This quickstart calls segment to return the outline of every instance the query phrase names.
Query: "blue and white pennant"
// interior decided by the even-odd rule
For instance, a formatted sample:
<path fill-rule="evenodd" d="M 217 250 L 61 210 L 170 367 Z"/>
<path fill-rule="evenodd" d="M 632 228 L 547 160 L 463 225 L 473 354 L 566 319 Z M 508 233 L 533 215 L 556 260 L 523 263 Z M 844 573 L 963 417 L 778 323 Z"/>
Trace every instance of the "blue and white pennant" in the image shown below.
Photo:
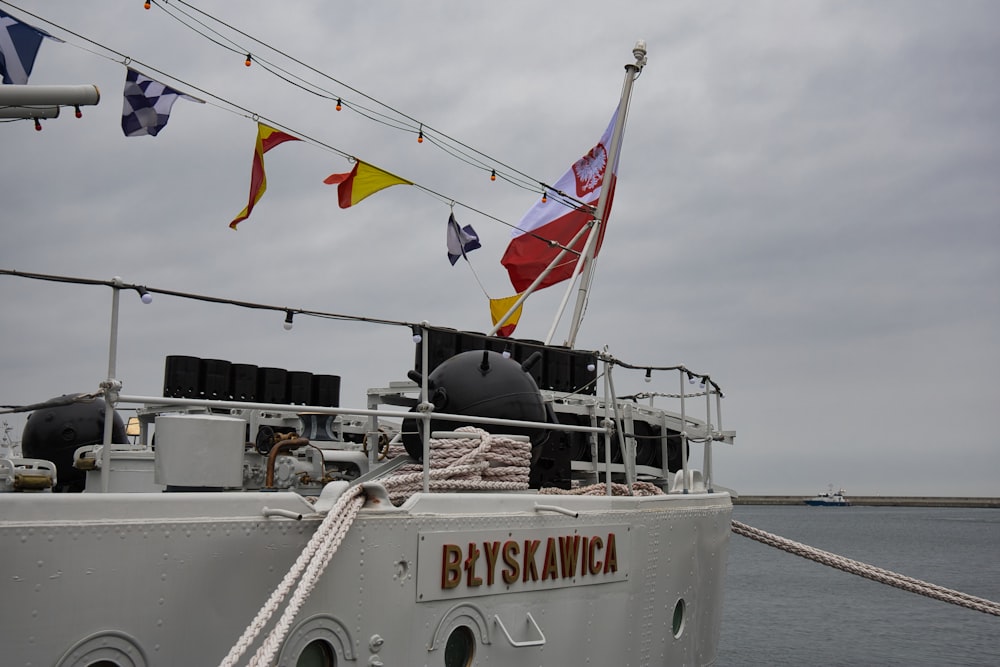
<path fill-rule="evenodd" d="M 59 42 L 63 41 L 16 19 L 5 12 L 0 11 L 0 72 L 3 84 L 26 85 L 34 64 L 38 49 L 43 38 L 49 38 Z"/>

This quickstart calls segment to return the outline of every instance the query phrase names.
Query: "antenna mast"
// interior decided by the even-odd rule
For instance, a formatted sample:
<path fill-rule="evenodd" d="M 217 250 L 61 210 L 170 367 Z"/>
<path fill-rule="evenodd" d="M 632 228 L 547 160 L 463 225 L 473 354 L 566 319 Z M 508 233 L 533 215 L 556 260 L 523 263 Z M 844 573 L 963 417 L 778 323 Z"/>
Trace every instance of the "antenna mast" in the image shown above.
<path fill-rule="evenodd" d="M 573 347 L 581 324 L 593 273 L 597 244 L 601 228 L 605 221 L 610 193 L 611 179 L 617 166 L 633 82 L 641 72 L 647 61 L 646 41 L 639 39 L 633 48 L 634 63 L 625 64 L 626 71 L 618 114 L 613 132 L 609 149 L 609 159 L 605 169 L 604 178 L 595 216 L 595 225 L 591 228 L 584 252 L 577 261 L 585 263 L 581 279 L 574 313 L 566 343 L 567 347 Z"/>

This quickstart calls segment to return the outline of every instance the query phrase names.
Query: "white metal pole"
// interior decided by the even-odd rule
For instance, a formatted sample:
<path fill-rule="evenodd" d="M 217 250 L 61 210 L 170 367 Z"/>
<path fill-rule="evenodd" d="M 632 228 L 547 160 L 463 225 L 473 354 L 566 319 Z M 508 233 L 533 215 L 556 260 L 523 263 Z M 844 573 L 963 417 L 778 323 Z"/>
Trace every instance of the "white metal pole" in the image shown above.
<path fill-rule="evenodd" d="M 429 348 L 428 333 L 425 321 L 420 324 L 421 340 L 421 364 L 422 374 L 420 396 L 420 403 L 425 408 L 422 413 L 423 433 L 423 464 L 422 487 L 424 493 L 429 493 L 430 469 L 430 453 L 431 425 L 430 412 L 426 409 L 429 404 L 429 383 L 428 379 L 430 372 L 429 365 Z"/>
<path fill-rule="evenodd" d="M 683 491 L 686 495 L 689 491 L 688 459 L 687 454 L 687 426 L 685 410 L 685 392 L 684 381 L 686 372 L 682 369 L 679 371 L 680 383 L 680 406 L 681 428 L 680 438 L 681 446 L 683 485 Z"/>
<path fill-rule="evenodd" d="M 615 127 L 613 131 L 609 154 L 596 213 L 597 224 L 592 228 L 590 233 L 595 239 L 599 237 L 601 225 L 605 222 L 612 177 L 617 166 L 633 82 L 646 63 L 646 43 L 642 40 L 638 40 L 633 49 L 634 63 L 630 63 L 625 66 L 626 72 Z M 582 262 L 586 259 L 580 284 L 576 306 L 567 339 L 567 346 L 573 347 L 581 322 L 593 273 L 596 242 L 591 245 L 587 256 L 582 255 L 577 261 Z"/>
<path fill-rule="evenodd" d="M 592 231 L 600 226 L 600 220 L 594 218 L 590 224 L 591 233 L 589 234 L 584 247 L 581 252 L 558 309 L 545 339 L 545 344 L 551 344 L 555 331 L 568 303 L 574 285 L 585 264 L 580 259 L 588 254 L 597 236 Z"/>
<path fill-rule="evenodd" d="M 613 496 L 612 486 L 611 437 L 606 428 L 603 435 L 604 440 L 605 460 L 606 496 Z M 609 360 L 605 360 L 605 381 L 604 404 L 604 424 L 607 428 L 610 416 L 610 378 L 611 364 Z"/>
<path fill-rule="evenodd" d="M 566 247 L 562 248 L 560 252 L 519 297 L 487 335 L 492 336 L 505 324 L 507 320 L 526 299 L 529 295 L 533 293 L 541 283 L 562 260 L 566 255 L 570 253 L 570 249 L 579 239 L 587 228 L 586 226 L 580 229 Z"/>
<path fill-rule="evenodd" d="M 711 383 L 708 377 L 704 378 L 705 384 L 706 412 L 706 440 L 704 444 L 704 459 L 705 484 L 708 491 L 712 492 L 712 443 L 711 410 Z"/>
<path fill-rule="evenodd" d="M 119 298 L 122 282 L 119 277 L 114 277 L 112 286 L 113 292 L 109 344 L 107 380 L 104 389 L 105 409 L 101 472 L 101 482 L 102 492 L 108 493 L 110 486 L 110 472 L 111 444 L 115 413 L 114 406 L 117 391 L 114 387 L 116 371 L 117 339 L 118 333 Z"/>

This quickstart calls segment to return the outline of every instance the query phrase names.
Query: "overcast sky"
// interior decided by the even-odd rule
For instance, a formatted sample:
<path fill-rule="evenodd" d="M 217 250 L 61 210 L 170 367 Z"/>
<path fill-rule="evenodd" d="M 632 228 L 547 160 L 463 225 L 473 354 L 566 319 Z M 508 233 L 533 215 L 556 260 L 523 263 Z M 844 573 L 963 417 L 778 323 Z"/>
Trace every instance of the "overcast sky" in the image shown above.
<path fill-rule="evenodd" d="M 634 85 L 615 202 L 578 348 L 603 349 L 633 365 L 682 365 L 712 376 L 724 388 L 723 428 L 737 431 L 736 446 L 716 446 L 715 481 L 742 493 L 814 494 L 832 484 L 854 494 L 1000 496 L 1000 50 L 1000 5 L 991 0 L 784 2 L 652 1 L 590 2 L 197 2 L 202 10 L 332 78 L 327 79 L 230 31 L 224 36 L 348 102 L 386 111 L 380 102 L 537 180 L 553 182 L 596 142 L 615 109 L 635 39 L 647 40 L 649 63 Z M 125 282 L 265 304 L 488 331 L 488 298 L 514 294 L 500 260 L 513 225 L 537 197 L 423 142 L 288 83 L 183 26 L 159 5 L 145 12 L 140 1 L 17 0 L 0 8 L 66 40 L 42 43 L 30 84 L 97 84 L 102 100 L 77 119 L 70 108 L 35 132 L 30 120 L 0 124 L 0 268 Z M 164 356 L 178 354 L 342 375 L 342 405 L 365 405 L 365 388 L 405 379 L 414 355 L 405 329 L 299 318 L 287 333 L 280 314 L 194 303 L 160 294 L 149 306 L 123 293 L 117 373 L 127 394 L 161 394 Z M 0 404 L 22 404 L 95 388 L 107 373 L 111 291 L 0 276 Z M 138 69 L 210 102 L 178 101 L 159 137 L 124 138 L 120 125 L 125 66 L 86 39 L 132 58 Z M 444 201 L 418 188 L 393 187 L 343 211 L 323 177 L 352 167 L 337 151 L 352 154 L 444 196 Z M 319 142 L 286 143 L 266 155 L 268 191 L 237 232 L 227 225 L 246 204 L 256 127 L 251 112 Z M 529 298 L 516 335 L 542 340 L 550 328 L 564 285 Z M 452 267 L 445 256 L 445 233 L 451 199 L 459 222 L 475 226 L 484 247 Z M 615 374 L 618 393 L 677 390 L 676 377 Z M 24 417 L 7 416 L 19 431 Z"/>

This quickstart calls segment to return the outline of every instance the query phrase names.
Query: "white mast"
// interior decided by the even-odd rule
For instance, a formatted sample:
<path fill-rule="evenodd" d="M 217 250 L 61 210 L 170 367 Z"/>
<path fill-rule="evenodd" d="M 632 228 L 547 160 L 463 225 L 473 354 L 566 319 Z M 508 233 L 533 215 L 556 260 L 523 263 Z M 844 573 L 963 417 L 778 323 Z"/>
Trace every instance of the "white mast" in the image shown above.
<path fill-rule="evenodd" d="M 96 85 L 28 85 L 8 84 L 0 86 L 0 118 L 53 118 L 58 116 L 60 106 L 72 106 L 95 105 L 99 103 L 100 93 Z"/>
<path fill-rule="evenodd" d="M 578 263 L 586 260 L 580 282 L 577 301 L 566 345 L 573 348 L 581 324 L 586 303 L 587 295 L 592 279 L 597 245 L 596 240 L 599 236 L 601 228 L 605 220 L 610 192 L 610 181 L 618 162 L 627 112 L 633 83 L 647 62 L 645 40 L 638 40 L 633 49 L 634 63 L 630 63 L 625 66 L 626 72 L 619 109 L 609 148 L 609 158 L 605 169 L 604 178 L 595 216 L 595 225 L 591 228 L 585 251 L 578 259 Z M 561 315 L 561 311 L 557 315 L 557 321 Z"/>

